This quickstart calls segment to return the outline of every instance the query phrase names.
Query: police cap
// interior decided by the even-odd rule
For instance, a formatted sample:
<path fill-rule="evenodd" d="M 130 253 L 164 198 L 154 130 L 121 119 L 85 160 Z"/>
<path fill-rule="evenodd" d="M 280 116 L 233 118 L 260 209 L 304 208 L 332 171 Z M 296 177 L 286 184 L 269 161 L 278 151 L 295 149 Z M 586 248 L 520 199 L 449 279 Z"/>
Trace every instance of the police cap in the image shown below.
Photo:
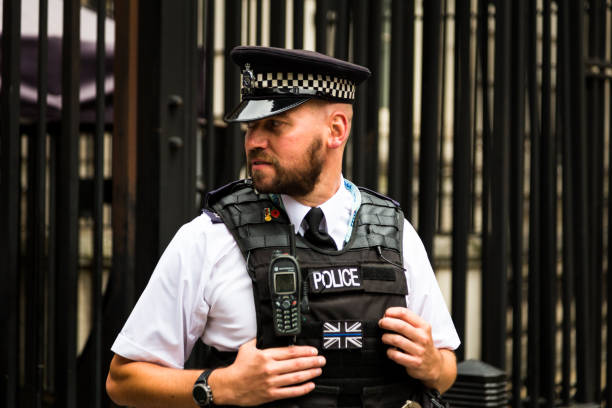
<path fill-rule="evenodd" d="M 233 49 L 230 54 L 233 61 L 241 68 L 241 103 L 224 118 L 228 122 L 244 122 L 257 120 L 278 114 L 296 107 L 313 98 L 319 98 L 342 103 L 353 103 L 355 96 L 355 87 L 370 76 L 370 72 L 368 68 L 324 55 L 313 51 L 284 49 L 272 47 L 246 46 L 238 46 Z"/>

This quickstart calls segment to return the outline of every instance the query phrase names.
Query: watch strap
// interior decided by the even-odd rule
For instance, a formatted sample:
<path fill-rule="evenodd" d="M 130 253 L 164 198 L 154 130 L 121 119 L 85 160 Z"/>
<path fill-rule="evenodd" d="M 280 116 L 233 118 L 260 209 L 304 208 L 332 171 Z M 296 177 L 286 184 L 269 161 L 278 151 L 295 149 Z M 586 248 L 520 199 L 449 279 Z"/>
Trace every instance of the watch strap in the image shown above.
<path fill-rule="evenodd" d="M 214 406 L 214 398 L 210 387 L 208 383 L 208 379 L 214 369 L 205 369 L 200 375 L 194 384 L 194 399 L 197 404 L 202 407 L 210 407 Z M 195 389 L 198 388 L 203 388 L 207 394 L 206 401 L 201 401 L 196 398 Z"/>
<path fill-rule="evenodd" d="M 196 381 L 195 384 L 201 383 L 208 384 L 208 379 L 213 370 L 214 369 L 205 369 L 200 375 Z"/>

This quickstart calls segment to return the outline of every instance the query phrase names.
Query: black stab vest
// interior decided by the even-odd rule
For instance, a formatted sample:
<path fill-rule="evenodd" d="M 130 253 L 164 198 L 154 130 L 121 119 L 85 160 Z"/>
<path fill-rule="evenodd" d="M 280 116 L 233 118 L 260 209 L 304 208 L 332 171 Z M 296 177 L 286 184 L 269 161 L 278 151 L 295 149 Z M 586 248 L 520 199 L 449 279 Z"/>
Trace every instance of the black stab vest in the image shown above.
<path fill-rule="evenodd" d="M 234 237 L 246 260 L 248 272 L 252 278 L 257 322 L 257 348 L 288 346 L 293 338 L 276 336 L 273 328 L 271 299 L 268 274 L 270 261 L 275 251 L 289 253 L 293 242 L 300 267 L 308 301 L 308 312 L 302 312 L 302 330 L 295 344 L 315 346 L 327 361 L 320 376 L 314 380 L 316 386 L 314 391 L 300 398 L 277 401 L 264 405 L 274 407 L 401 407 L 407 399 L 418 399 L 423 392 L 422 384 L 408 376 L 404 368 L 390 360 L 386 354 L 387 346 L 380 341 L 383 333 L 377 324 L 387 308 L 394 306 L 406 306 L 407 285 L 402 265 L 403 214 L 396 202 L 361 187 L 361 205 L 356 217 L 350 241 L 339 251 L 330 251 L 315 247 L 294 233 L 286 212 L 266 194 L 257 194 L 249 180 L 239 180 L 207 195 L 207 209 L 220 217 Z"/>

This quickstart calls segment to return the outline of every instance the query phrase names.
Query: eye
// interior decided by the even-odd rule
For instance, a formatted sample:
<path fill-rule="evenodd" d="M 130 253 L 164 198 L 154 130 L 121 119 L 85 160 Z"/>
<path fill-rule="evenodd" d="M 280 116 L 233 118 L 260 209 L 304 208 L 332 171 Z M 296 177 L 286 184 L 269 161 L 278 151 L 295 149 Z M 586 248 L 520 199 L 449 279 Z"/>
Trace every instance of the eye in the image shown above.
<path fill-rule="evenodd" d="M 283 124 L 281 121 L 273 119 L 271 119 L 266 122 L 266 127 L 271 130 L 276 129 L 279 127 Z"/>

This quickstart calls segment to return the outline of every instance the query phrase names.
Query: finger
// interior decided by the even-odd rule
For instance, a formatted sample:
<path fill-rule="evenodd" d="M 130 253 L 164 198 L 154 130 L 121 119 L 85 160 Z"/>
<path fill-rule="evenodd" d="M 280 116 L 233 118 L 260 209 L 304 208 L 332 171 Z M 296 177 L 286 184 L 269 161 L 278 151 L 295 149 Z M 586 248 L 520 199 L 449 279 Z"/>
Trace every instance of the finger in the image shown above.
<path fill-rule="evenodd" d="M 271 365 L 270 373 L 277 375 L 288 373 L 292 373 L 311 369 L 315 369 L 323 367 L 326 363 L 325 357 L 320 356 L 314 357 L 301 357 L 292 359 L 284 360 L 278 360 Z"/>
<path fill-rule="evenodd" d="M 264 349 L 260 350 L 266 354 L 269 357 L 276 360 L 282 360 L 301 357 L 310 356 L 314 356 L 318 354 L 318 350 L 316 347 L 306 346 L 296 346 L 292 345 L 287 347 L 281 347 Z M 257 341 L 255 337 L 245 343 L 239 348 L 243 348 L 247 350 L 252 349 L 256 349 L 256 343 Z"/>
<path fill-rule="evenodd" d="M 397 334 L 386 333 L 382 337 L 382 342 L 388 345 L 396 348 L 400 350 L 404 353 L 417 356 L 421 356 L 424 352 L 424 347 L 411 341 L 405 337 Z"/>
<path fill-rule="evenodd" d="M 415 326 L 401 319 L 388 317 L 385 317 L 379 321 L 379 326 L 384 329 L 396 332 L 419 344 L 424 345 L 433 344 L 431 329 L 431 327 L 428 322 L 424 321 L 420 326 Z"/>
<path fill-rule="evenodd" d="M 318 355 L 318 351 L 317 348 L 309 346 L 290 346 L 286 347 L 282 347 L 265 349 L 263 351 L 268 356 L 275 360 L 286 360 L 298 358 L 303 357 L 310 357 Z"/>
<path fill-rule="evenodd" d="M 428 323 L 420 316 L 411 310 L 407 308 L 403 307 L 389 307 L 385 312 L 385 317 L 391 317 L 400 319 L 414 326 L 418 327 L 422 327 Z"/>
<path fill-rule="evenodd" d="M 319 376 L 323 373 L 321 368 L 312 368 L 305 370 L 292 372 L 276 376 L 270 379 L 269 384 L 273 387 L 283 387 L 292 386 L 303 383 Z"/>
<path fill-rule="evenodd" d="M 398 350 L 391 348 L 387 350 L 387 355 L 389 359 L 402 366 L 408 369 L 412 375 L 420 365 L 422 361 L 422 359 L 409 354 L 403 353 Z"/>
<path fill-rule="evenodd" d="M 299 397 L 306 394 L 314 390 L 315 386 L 314 382 L 308 382 L 306 383 L 288 387 L 279 387 L 274 389 L 270 391 L 270 397 L 274 400 Z"/>
<path fill-rule="evenodd" d="M 392 317 L 383 317 L 379 322 L 379 326 L 383 329 L 399 333 L 404 336 L 411 340 L 416 340 L 418 333 L 419 329 L 411 324 L 401 319 Z"/>

